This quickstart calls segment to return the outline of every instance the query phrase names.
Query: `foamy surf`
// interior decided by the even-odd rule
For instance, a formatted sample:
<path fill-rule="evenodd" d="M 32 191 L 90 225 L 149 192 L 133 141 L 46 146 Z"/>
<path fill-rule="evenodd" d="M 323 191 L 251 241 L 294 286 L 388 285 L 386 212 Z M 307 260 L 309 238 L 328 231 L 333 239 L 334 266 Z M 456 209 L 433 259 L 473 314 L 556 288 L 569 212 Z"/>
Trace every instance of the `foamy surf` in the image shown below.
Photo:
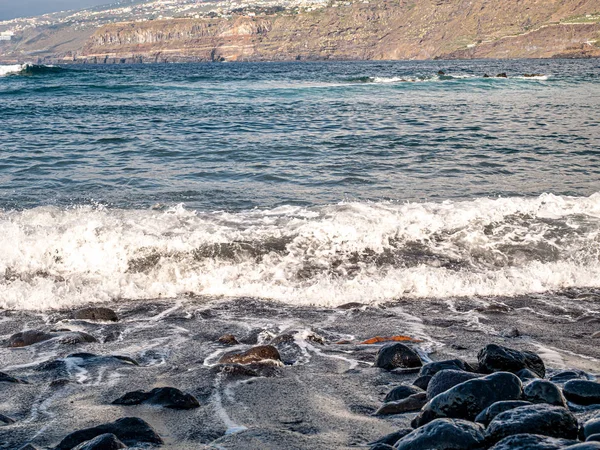
<path fill-rule="evenodd" d="M 564 197 L 546 194 L 536 198 L 507 198 L 435 203 L 344 203 L 312 208 L 290 207 L 234 213 L 201 213 L 179 206 L 164 210 L 116 210 L 88 207 L 65 209 L 43 207 L 22 211 L 5 211 L 0 214 L 0 274 L 0 306 L 4 308 L 44 310 L 94 302 L 127 299 L 173 298 L 184 295 L 266 298 L 297 305 L 337 305 L 349 302 L 375 303 L 404 297 L 507 296 L 575 287 L 600 287 L 600 192 L 588 197 Z"/>
<path fill-rule="evenodd" d="M 25 66 L 26 65 L 19 64 L 15 64 L 17 65 L 0 65 L 0 76 L 13 75 L 17 74 L 21 72 Z"/>

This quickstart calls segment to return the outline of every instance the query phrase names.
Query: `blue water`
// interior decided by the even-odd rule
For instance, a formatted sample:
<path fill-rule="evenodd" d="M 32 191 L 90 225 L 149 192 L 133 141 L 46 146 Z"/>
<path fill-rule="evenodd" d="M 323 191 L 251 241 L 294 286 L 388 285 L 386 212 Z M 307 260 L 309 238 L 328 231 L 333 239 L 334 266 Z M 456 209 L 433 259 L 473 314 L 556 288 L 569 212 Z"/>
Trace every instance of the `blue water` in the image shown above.
<path fill-rule="evenodd" d="M 234 210 L 290 204 L 297 205 L 327 204 L 344 200 L 434 200 L 542 194 L 590 195 L 600 188 L 600 63 L 596 60 L 515 61 L 218 64 L 69 66 L 62 70 L 24 76 L 0 76 L 0 207 L 17 209 L 49 204 L 65 206 L 95 202 L 121 208 L 143 208 L 156 204 L 185 203 L 189 208 Z M 526 73 L 542 73 L 548 80 L 514 78 Z M 506 71 L 508 79 L 481 78 L 484 73 L 495 74 Z M 436 76 L 441 68 L 449 77 Z M 392 81 L 396 78 L 419 81 L 415 82 Z"/>
<path fill-rule="evenodd" d="M 95 301 L 176 298 L 183 295 L 268 298 L 294 304 L 336 305 L 353 301 L 372 303 L 407 297 L 503 296 L 600 287 L 600 60 L 525 60 L 496 61 L 137 65 L 0 68 L 0 144 L 0 308 L 51 309 Z M 543 75 L 525 79 L 526 72 Z M 493 78 L 504 71 L 509 78 Z"/>

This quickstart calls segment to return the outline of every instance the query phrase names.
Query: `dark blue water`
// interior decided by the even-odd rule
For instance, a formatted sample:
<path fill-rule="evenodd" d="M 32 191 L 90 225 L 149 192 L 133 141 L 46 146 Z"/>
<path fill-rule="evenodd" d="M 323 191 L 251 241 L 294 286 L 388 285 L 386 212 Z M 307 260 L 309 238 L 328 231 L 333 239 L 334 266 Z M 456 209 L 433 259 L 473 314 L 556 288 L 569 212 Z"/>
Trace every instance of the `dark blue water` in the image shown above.
<path fill-rule="evenodd" d="M 224 64 L 77 66 L 34 74 L 0 77 L 0 207 L 17 209 L 50 204 L 67 205 L 97 202 L 120 208 L 142 208 L 156 204 L 184 203 L 190 208 L 235 210 L 291 204 L 302 205 L 327 204 L 343 200 L 438 200 L 496 196 L 537 195 L 544 192 L 586 196 L 600 189 L 600 63 L 595 60 L 514 61 Z M 493 74 L 507 72 L 509 79 L 482 79 L 483 73 Z M 547 79 L 518 78 L 525 73 L 542 73 Z M 436 75 L 441 68 L 448 76 Z"/>

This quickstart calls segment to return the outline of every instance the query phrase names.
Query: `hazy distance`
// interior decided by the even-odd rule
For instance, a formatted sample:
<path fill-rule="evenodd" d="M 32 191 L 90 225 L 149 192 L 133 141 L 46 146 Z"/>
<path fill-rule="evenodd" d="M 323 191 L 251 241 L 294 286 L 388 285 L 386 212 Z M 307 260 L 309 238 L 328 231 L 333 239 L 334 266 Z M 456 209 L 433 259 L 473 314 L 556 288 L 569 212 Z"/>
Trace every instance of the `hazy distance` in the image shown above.
<path fill-rule="evenodd" d="M 55 12 L 64 10 L 83 9 L 88 7 L 112 3 L 117 0 L 0 0 L 0 20 L 6 20 L 18 17 L 23 17 L 36 16 L 44 13 Z"/>

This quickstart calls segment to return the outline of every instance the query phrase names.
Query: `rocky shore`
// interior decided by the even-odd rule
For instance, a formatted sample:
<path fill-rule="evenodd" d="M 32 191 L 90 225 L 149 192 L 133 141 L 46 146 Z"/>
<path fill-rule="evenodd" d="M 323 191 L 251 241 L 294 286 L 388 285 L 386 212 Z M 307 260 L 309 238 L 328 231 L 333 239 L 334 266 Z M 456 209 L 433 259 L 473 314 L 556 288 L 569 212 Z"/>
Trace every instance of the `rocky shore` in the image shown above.
<path fill-rule="evenodd" d="M 125 448 L 330 449 L 334 448 L 409 449 L 600 449 L 600 369 L 598 291 L 568 291 L 560 293 L 509 298 L 405 300 L 383 305 L 348 304 L 337 308 L 302 308 L 251 299 L 215 299 L 187 298 L 167 301 L 121 302 L 52 313 L 0 310 L 0 449 L 114 449 Z"/>

